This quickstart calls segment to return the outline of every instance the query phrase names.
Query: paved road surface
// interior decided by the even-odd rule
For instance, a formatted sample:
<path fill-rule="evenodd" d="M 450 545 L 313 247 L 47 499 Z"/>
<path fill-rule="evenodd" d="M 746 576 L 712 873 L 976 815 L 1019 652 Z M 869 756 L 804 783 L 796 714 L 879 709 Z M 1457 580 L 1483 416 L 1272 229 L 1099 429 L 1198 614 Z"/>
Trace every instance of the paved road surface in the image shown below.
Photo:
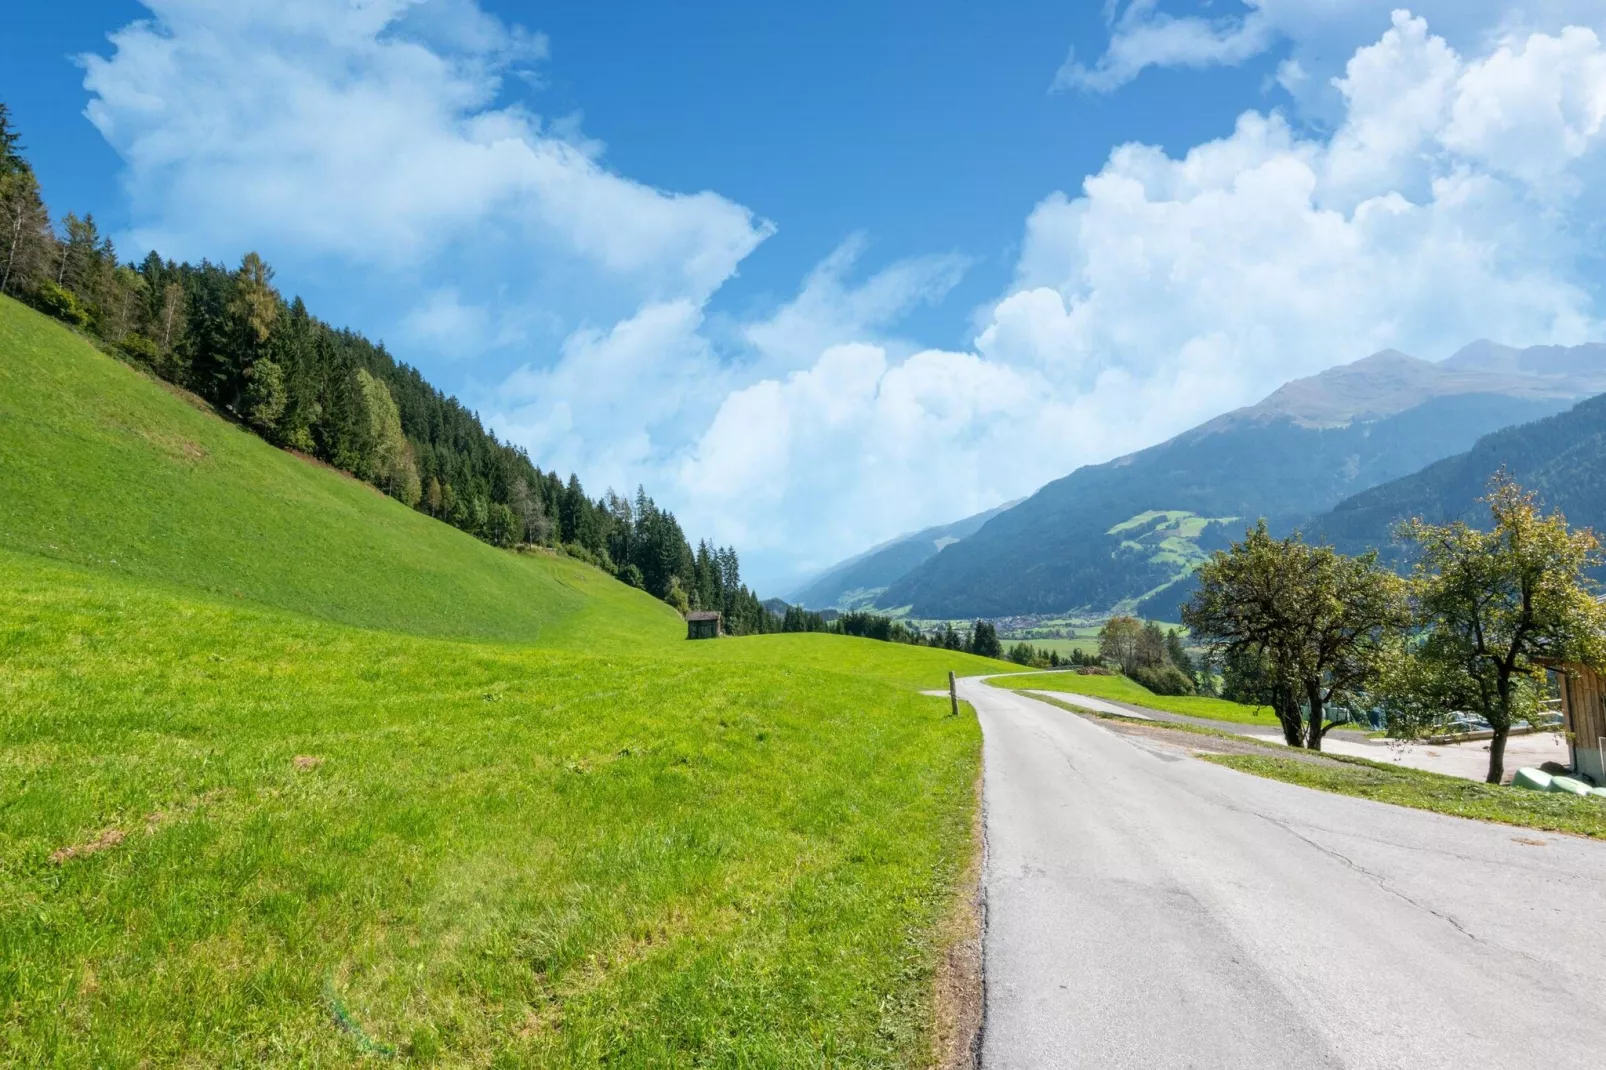
<path fill-rule="evenodd" d="M 1606 843 L 1458 819 L 1297 788 L 1188 758 L 1175 749 L 1118 735 L 1086 718 L 973 679 L 960 682 L 961 696 L 977 708 L 985 734 L 987 873 L 985 1070 L 1068 1068 L 1528 1067 L 1601 1065 L 1606 1039 Z"/>

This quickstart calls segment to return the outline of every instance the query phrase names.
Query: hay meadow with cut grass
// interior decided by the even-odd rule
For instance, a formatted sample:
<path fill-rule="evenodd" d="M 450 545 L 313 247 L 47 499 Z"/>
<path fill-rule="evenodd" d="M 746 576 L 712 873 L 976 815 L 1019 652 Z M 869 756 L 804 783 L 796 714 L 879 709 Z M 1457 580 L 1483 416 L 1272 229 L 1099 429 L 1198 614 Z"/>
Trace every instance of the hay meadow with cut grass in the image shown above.
<path fill-rule="evenodd" d="M 389 1062 L 449 1066 L 928 1066 L 933 1056 L 933 992 L 948 919 L 971 855 L 981 744 L 976 722 L 919 690 L 1007 665 L 964 655 L 814 633 L 686 643 L 680 619 L 661 602 L 567 558 L 495 550 L 341 475 L 278 451 L 19 305 L 0 297 L 0 800 L 0 1062 L 12 1065 L 344 1065 Z"/>

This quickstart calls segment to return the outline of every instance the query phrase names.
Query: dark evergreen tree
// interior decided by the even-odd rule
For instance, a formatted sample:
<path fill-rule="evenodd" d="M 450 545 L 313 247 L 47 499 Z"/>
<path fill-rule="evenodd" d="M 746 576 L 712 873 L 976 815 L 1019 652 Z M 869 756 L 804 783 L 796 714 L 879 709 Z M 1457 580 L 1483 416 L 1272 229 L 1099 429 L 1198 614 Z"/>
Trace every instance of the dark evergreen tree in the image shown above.
<path fill-rule="evenodd" d="M 998 658 L 1002 656 L 1003 650 L 993 624 L 987 621 L 977 620 L 972 627 L 969 641 L 967 648 L 969 652 L 983 657 Z"/>

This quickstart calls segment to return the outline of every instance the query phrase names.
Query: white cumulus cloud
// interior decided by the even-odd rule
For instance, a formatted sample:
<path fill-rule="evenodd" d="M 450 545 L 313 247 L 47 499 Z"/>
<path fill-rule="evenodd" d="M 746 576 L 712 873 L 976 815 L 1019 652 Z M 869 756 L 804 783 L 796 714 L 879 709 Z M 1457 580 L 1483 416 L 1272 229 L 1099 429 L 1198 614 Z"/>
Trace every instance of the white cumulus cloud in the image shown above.
<path fill-rule="evenodd" d="M 683 299 L 646 305 L 633 316 L 606 329 L 590 327 L 576 331 L 564 342 L 559 360 L 549 365 L 523 365 L 490 394 L 495 408 L 486 414 L 496 431 L 527 448 L 542 468 L 580 472 L 591 490 L 599 492 L 607 485 L 626 492 L 642 481 L 661 489 L 658 474 L 670 458 L 704 427 L 733 383 L 702 333 L 703 315 L 700 303 Z"/>
<path fill-rule="evenodd" d="M 1278 113 L 1245 112 L 1230 135 L 1174 156 L 1144 144 L 1121 145 L 1075 195 L 1047 196 L 1028 218 L 1014 286 L 989 309 L 971 353 L 921 352 L 900 361 L 874 347 L 833 347 L 806 370 L 751 384 L 732 394 L 680 470 L 685 497 L 780 574 L 927 523 L 937 523 L 1030 491 L 1076 466 L 1145 446 L 1227 409 L 1256 400 L 1280 383 L 1390 346 L 1434 358 L 1483 335 L 1519 343 L 1577 343 L 1602 332 L 1593 296 L 1578 268 L 1602 162 L 1606 48 L 1588 28 L 1508 38 L 1482 56 L 1461 55 L 1419 19 L 1399 11 L 1381 37 L 1354 53 L 1334 88 L 1344 105 L 1343 122 L 1326 138 L 1301 131 Z M 795 518 L 806 516 L 819 528 L 798 535 Z"/>
<path fill-rule="evenodd" d="M 1110 0 L 1108 5 L 1110 37 L 1106 50 L 1091 64 L 1085 64 L 1072 52 L 1054 79 L 1054 87 L 1106 92 L 1119 88 L 1150 68 L 1232 66 L 1280 46 L 1292 47 L 1295 57 L 1280 67 L 1276 80 L 1295 95 L 1312 86 L 1307 74 L 1320 74 L 1314 88 L 1324 87 L 1332 63 L 1339 62 L 1376 34 L 1376 26 L 1399 6 L 1399 0 L 1245 0 L 1243 13 L 1224 15 L 1209 13 L 1210 3 L 1199 3 L 1201 14 L 1174 14 L 1160 9 L 1157 0 Z M 1415 12 L 1429 19 L 1440 33 L 1459 47 L 1480 49 L 1499 37 L 1554 30 L 1566 24 L 1606 29 L 1606 12 L 1597 0 L 1415 0 Z"/>
<path fill-rule="evenodd" d="M 521 258 L 530 284 L 501 300 L 558 306 L 582 293 L 608 289 L 615 308 L 646 301 L 706 298 L 771 231 L 771 226 L 716 193 L 668 193 L 615 174 L 598 159 L 599 146 L 577 135 L 571 122 L 546 122 L 518 103 L 500 103 L 508 74 L 530 73 L 547 52 L 545 38 L 501 23 L 470 0 L 369 0 L 360 4 L 319 0 L 146 0 L 152 15 L 111 35 L 112 54 L 83 56 L 90 118 L 124 159 L 136 226 L 133 243 L 185 258 L 257 246 L 272 259 L 329 256 L 397 274 L 450 264 L 454 279 L 505 280 L 510 259 Z M 577 268 L 583 285 L 563 288 Z"/>

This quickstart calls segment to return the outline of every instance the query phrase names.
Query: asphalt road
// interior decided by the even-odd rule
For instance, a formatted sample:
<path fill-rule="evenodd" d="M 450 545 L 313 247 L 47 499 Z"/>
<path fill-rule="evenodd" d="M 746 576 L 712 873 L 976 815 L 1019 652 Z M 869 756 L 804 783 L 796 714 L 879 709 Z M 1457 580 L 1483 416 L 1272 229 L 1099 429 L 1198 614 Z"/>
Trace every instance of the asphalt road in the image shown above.
<path fill-rule="evenodd" d="M 1088 719 L 973 679 L 960 681 L 960 695 L 976 707 L 985 735 L 986 878 L 984 1069 L 1057 1068 L 1535 1067 L 1600 1065 L 1606 1048 L 1606 843 L 1431 814 L 1267 781 L 1188 757 L 1179 748 L 1118 735 Z"/>

